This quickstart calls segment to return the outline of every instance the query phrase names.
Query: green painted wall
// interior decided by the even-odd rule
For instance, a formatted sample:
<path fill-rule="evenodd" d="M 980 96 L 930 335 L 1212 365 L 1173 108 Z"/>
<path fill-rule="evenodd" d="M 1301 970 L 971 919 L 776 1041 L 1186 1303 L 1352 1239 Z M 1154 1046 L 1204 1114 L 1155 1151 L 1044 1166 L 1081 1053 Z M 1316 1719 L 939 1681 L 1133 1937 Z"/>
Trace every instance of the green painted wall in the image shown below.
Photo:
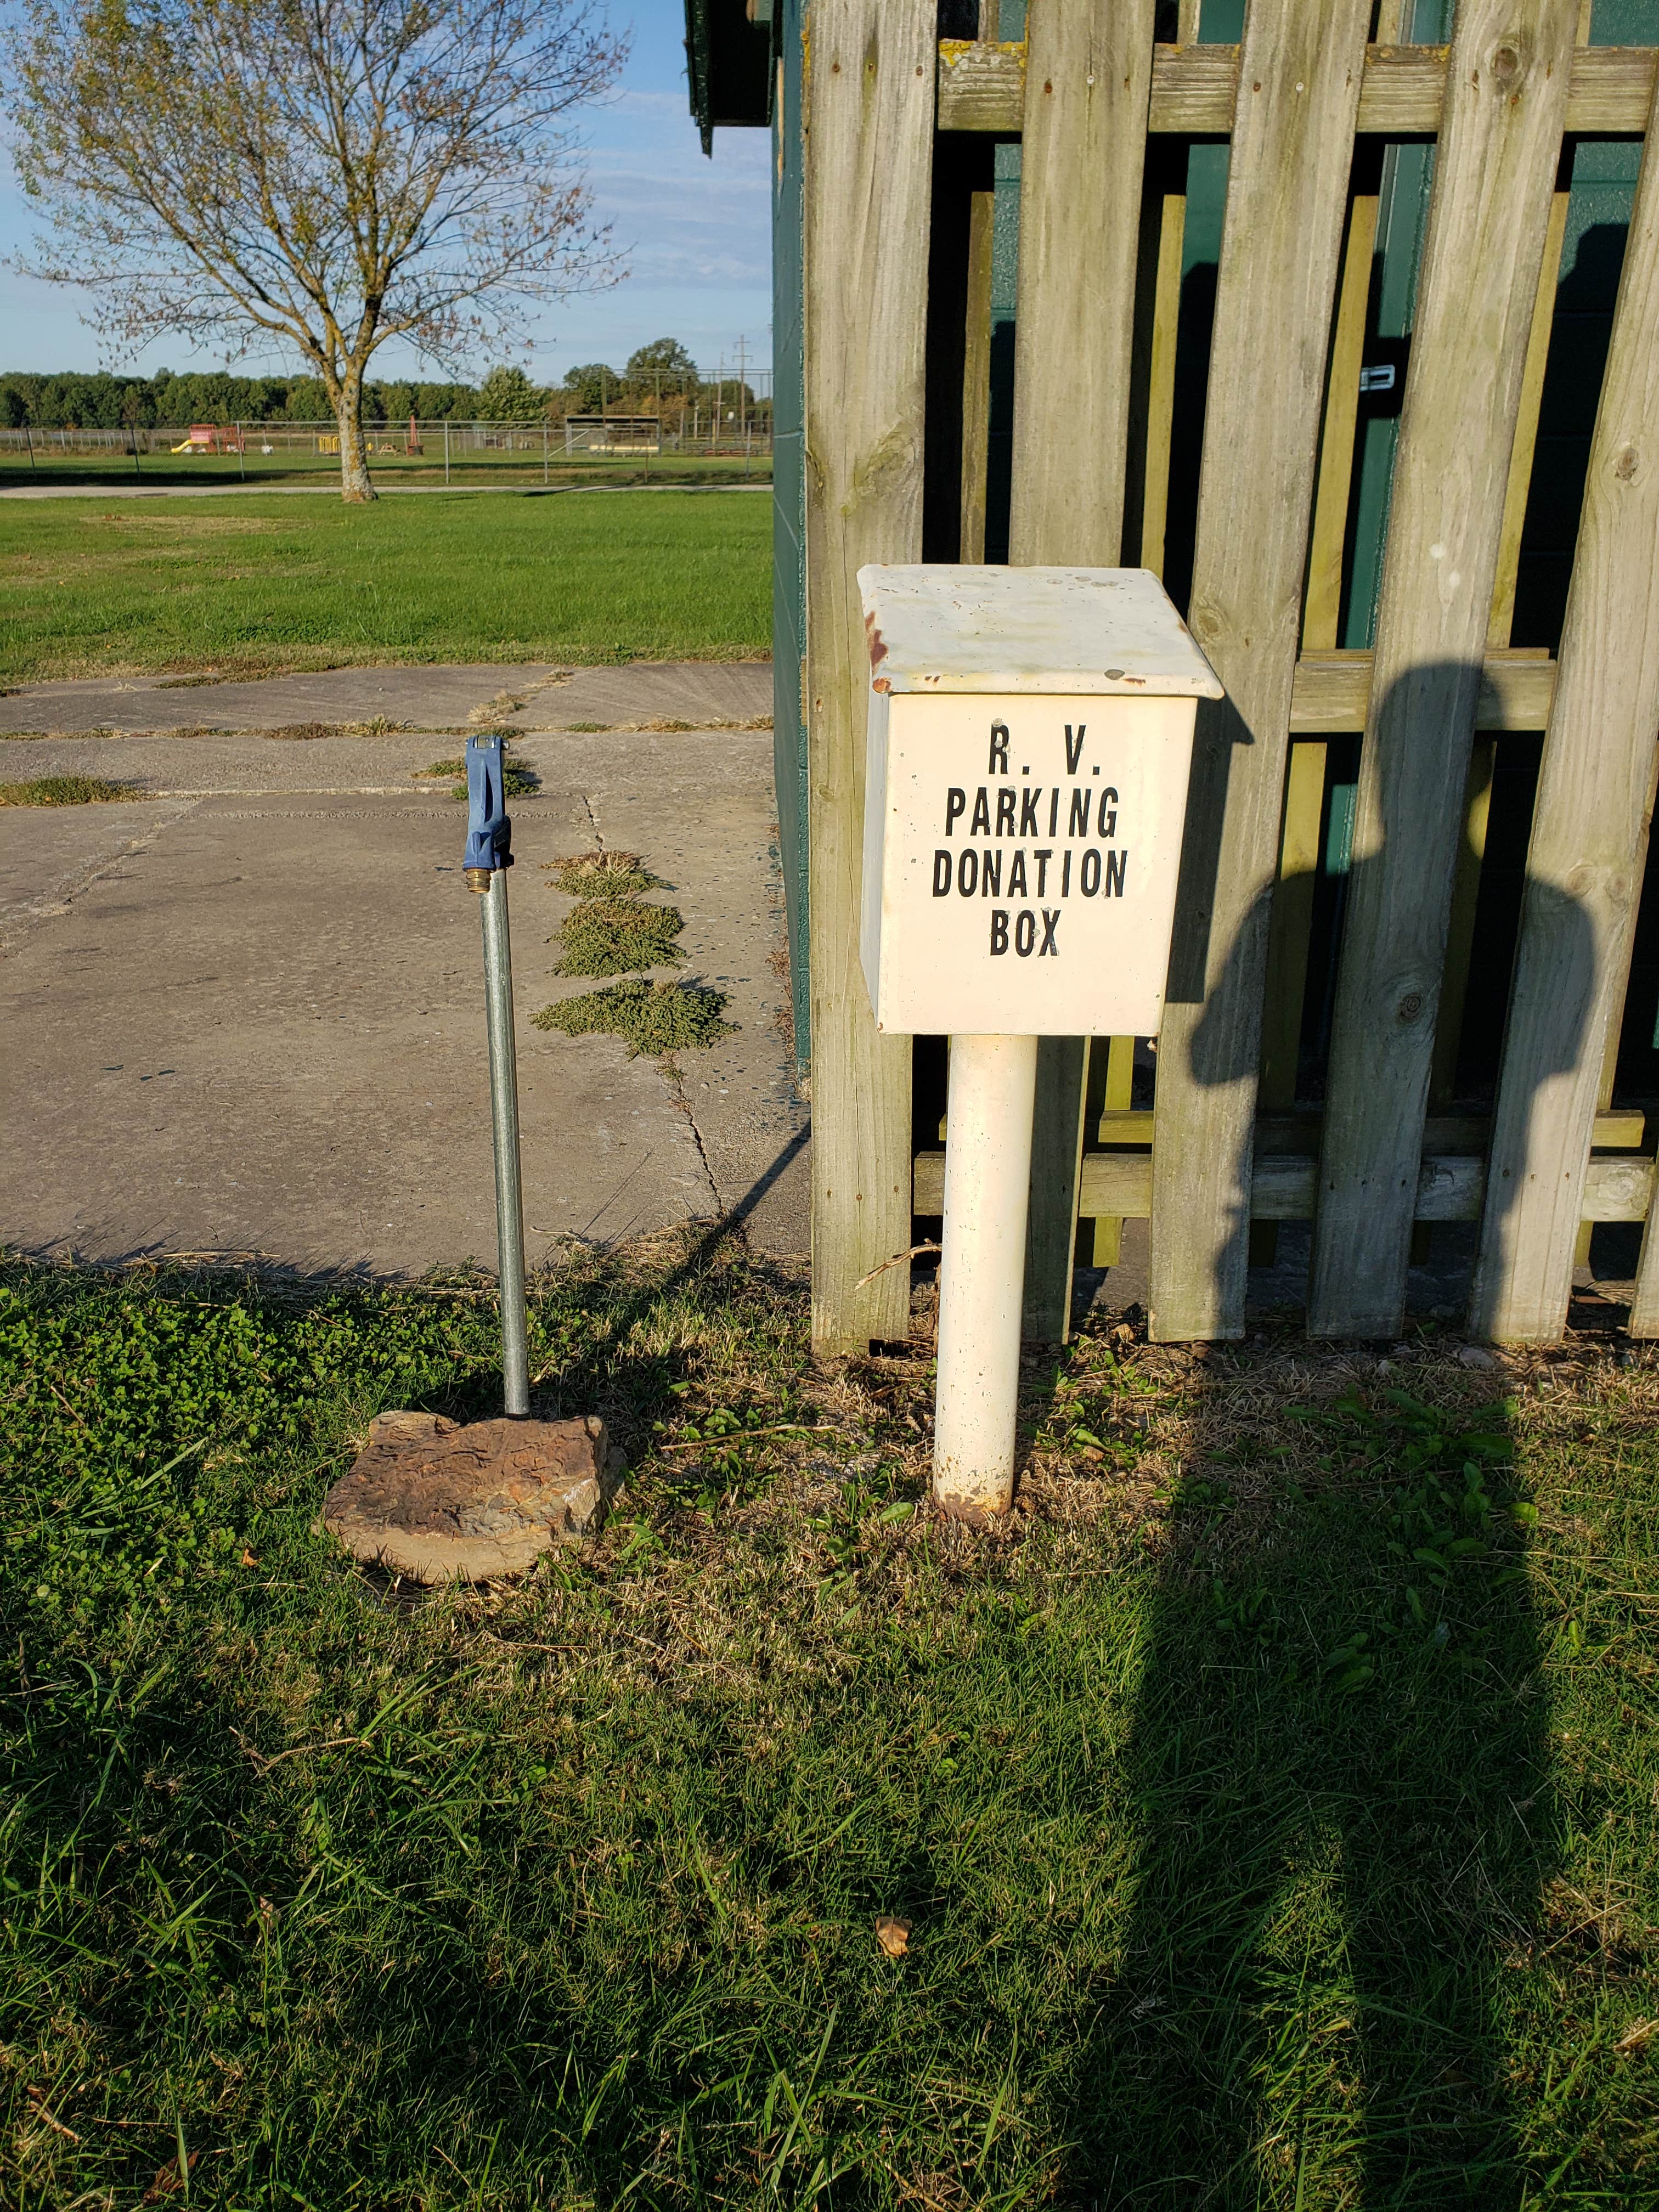
<path fill-rule="evenodd" d="M 804 1068 L 811 1056 L 808 877 L 809 787 L 806 734 L 801 709 L 805 611 L 803 295 L 803 146 L 801 127 L 802 0 L 777 0 L 782 101 L 775 101 L 773 124 L 774 595 L 774 746 L 781 872 L 784 884 L 797 1059 Z"/>

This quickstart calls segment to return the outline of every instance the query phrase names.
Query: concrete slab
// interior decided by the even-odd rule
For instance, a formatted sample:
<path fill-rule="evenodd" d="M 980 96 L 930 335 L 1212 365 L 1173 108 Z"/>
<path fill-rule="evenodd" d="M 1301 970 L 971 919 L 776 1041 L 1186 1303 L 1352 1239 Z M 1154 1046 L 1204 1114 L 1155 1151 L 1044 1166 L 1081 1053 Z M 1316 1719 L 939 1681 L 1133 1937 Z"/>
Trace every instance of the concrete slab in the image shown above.
<path fill-rule="evenodd" d="M 391 741 L 252 742 L 325 787 L 222 791 L 147 805 L 0 811 L 0 1020 L 8 1040 L 0 1082 L 9 1171 L 0 1202 L 0 1240 L 13 1248 L 107 1260 L 168 1252 L 246 1252 L 301 1268 L 410 1275 L 471 1257 L 493 1263 L 494 1230 L 477 906 L 459 876 L 460 809 L 436 796 L 346 787 L 348 775 L 430 751 Z M 671 738 L 526 739 L 523 750 L 547 779 L 543 795 L 515 806 L 514 931 L 527 1232 L 533 1262 L 570 1234 L 605 1241 L 744 1205 L 757 1241 L 776 1251 L 805 1250 L 803 1134 L 779 1012 L 783 1004 L 768 737 L 726 734 Z M 730 990 L 738 1031 L 711 1053 L 684 1054 L 678 1086 L 617 1039 L 536 1031 L 530 1015 L 568 984 L 551 975 L 560 906 L 535 864 L 599 839 L 641 844 L 685 915 L 689 968 Z M 204 740 L 78 739 L 53 767 L 112 775 L 124 755 L 158 777 L 238 772 L 234 755 L 208 760 Z M 40 774 L 33 743 L 4 753 Z"/>
<path fill-rule="evenodd" d="M 249 731 L 307 724 L 391 721 L 416 731 L 442 731 L 483 720 L 528 729 L 561 729 L 580 721 L 607 726 L 672 718 L 695 726 L 752 720 L 771 712 L 771 665 L 684 662 L 575 669 L 543 663 L 339 668 L 225 683 L 160 677 L 28 684 L 0 693 L 0 737 L 20 732 L 170 732 L 188 728 Z"/>
<path fill-rule="evenodd" d="M 681 1060 L 681 1091 L 723 1212 L 741 1216 L 762 1249 L 803 1255 L 810 1247 L 809 1115 L 795 1092 L 769 734 L 688 734 L 526 738 L 520 750 L 550 787 L 576 785 L 586 794 L 596 837 L 607 847 L 640 852 L 671 888 L 659 896 L 684 914 L 684 966 L 653 972 L 703 981 L 726 993 L 733 1034 Z M 548 1000 L 595 988 L 586 980 L 551 978 Z M 550 931 L 570 902 L 549 895 Z"/>
<path fill-rule="evenodd" d="M 53 775 L 90 775 L 118 783 L 139 793 L 164 798 L 276 793 L 400 794 L 451 805 L 449 781 L 423 778 L 418 772 L 460 755 L 465 739 L 441 732 L 289 741 L 253 731 L 227 735 L 165 736 L 143 732 L 122 736 L 80 734 L 9 739 L 0 749 L 0 775 L 20 781 Z"/>
<path fill-rule="evenodd" d="M 183 726 L 256 729 L 309 722 L 369 721 L 380 717 L 427 731 L 461 724 L 495 703 L 503 719 L 533 696 L 538 687 L 563 677 L 564 670 L 550 664 L 485 664 L 463 666 L 355 667 L 281 674 L 255 680 L 215 682 L 161 677 L 80 680 L 21 685 L 0 696 L 0 732 L 167 731 Z"/>
<path fill-rule="evenodd" d="M 624 666 L 577 668 L 538 689 L 524 709 L 506 718 L 513 726 L 530 730 L 567 730 L 584 722 L 611 728 L 656 720 L 677 720 L 702 726 L 771 718 L 773 700 L 771 662 L 632 664 Z"/>
<path fill-rule="evenodd" d="M 0 951 L 29 923 L 64 911 L 70 901 L 120 860 L 152 842 L 185 809 L 179 802 L 111 804 L 69 808 L 0 810 Z M 27 769 L 27 775 L 100 772 L 50 768 Z"/>

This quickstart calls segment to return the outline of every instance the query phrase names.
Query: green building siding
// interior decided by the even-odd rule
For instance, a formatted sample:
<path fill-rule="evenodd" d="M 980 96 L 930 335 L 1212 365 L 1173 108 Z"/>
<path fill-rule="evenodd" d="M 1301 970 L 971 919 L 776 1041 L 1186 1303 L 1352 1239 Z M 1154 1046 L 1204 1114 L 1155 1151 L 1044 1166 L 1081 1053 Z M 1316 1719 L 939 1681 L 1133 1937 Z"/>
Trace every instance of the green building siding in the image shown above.
<path fill-rule="evenodd" d="M 778 0 L 780 99 L 775 99 L 773 121 L 774 607 L 774 744 L 781 860 L 785 894 L 797 1062 L 805 1067 L 811 1057 L 808 872 L 809 775 L 802 693 L 805 620 L 803 280 L 803 143 L 801 129 L 802 0 Z"/>

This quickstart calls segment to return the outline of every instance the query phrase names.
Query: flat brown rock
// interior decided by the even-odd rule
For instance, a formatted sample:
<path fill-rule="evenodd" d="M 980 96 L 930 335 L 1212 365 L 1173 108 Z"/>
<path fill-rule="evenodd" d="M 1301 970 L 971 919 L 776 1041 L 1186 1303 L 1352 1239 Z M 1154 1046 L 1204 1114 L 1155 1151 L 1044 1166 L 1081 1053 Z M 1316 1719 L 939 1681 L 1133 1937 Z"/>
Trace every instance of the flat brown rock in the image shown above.
<path fill-rule="evenodd" d="M 453 1579 L 479 1581 L 523 1572 L 554 1543 L 574 1540 L 598 1528 L 604 1517 L 605 1423 L 593 1416 L 554 1422 L 498 1419 L 459 1425 L 434 1414 L 397 1411 L 380 1413 L 371 1424 L 368 1445 L 325 1499 L 321 1522 L 355 1557 L 427 1583 Z"/>

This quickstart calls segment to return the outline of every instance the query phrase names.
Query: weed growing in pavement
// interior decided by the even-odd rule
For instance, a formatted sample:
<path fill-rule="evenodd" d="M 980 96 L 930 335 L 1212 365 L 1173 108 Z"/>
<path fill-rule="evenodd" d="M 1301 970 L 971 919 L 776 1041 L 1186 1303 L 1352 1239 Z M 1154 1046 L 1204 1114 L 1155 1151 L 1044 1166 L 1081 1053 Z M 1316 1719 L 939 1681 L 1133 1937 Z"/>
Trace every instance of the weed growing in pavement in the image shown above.
<path fill-rule="evenodd" d="M 684 924 L 677 908 L 629 899 L 617 901 L 584 900 L 574 907 L 550 942 L 561 942 L 564 950 L 553 971 L 557 975 L 596 977 L 624 975 L 660 965 L 679 964 L 684 957 L 674 944 Z"/>
<path fill-rule="evenodd" d="M 19 781 L 0 782 L 0 806 L 66 806 L 143 799 L 148 794 L 130 786 L 84 775 L 55 775 Z"/>
<path fill-rule="evenodd" d="M 574 1036 L 592 1033 L 615 1034 L 628 1042 L 630 1058 L 644 1054 L 658 1055 L 708 1045 L 734 1028 L 722 1018 L 727 996 L 706 985 L 681 981 L 661 982 L 631 977 L 600 989 L 555 1002 L 533 1017 L 534 1026 Z"/>
<path fill-rule="evenodd" d="M 564 856 L 544 865 L 553 878 L 552 889 L 577 898 L 600 898 L 609 901 L 635 897 L 650 890 L 669 887 L 647 869 L 640 854 L 622 851 L 606 850 Z"/>
<path fill-rule="evenodd" d="M 504 796 L 508 799 L 532 794 L 540 789 L 540 778 L 533 771 L 508 758 L 504 761 L 502 776 Z M 434 763 L 413 773 L 417 779 L 458 777 L 461 779 L 452 786 L 452 797 L 463 801 L 467 799 L 466 770 L 465 757 Z"/>

